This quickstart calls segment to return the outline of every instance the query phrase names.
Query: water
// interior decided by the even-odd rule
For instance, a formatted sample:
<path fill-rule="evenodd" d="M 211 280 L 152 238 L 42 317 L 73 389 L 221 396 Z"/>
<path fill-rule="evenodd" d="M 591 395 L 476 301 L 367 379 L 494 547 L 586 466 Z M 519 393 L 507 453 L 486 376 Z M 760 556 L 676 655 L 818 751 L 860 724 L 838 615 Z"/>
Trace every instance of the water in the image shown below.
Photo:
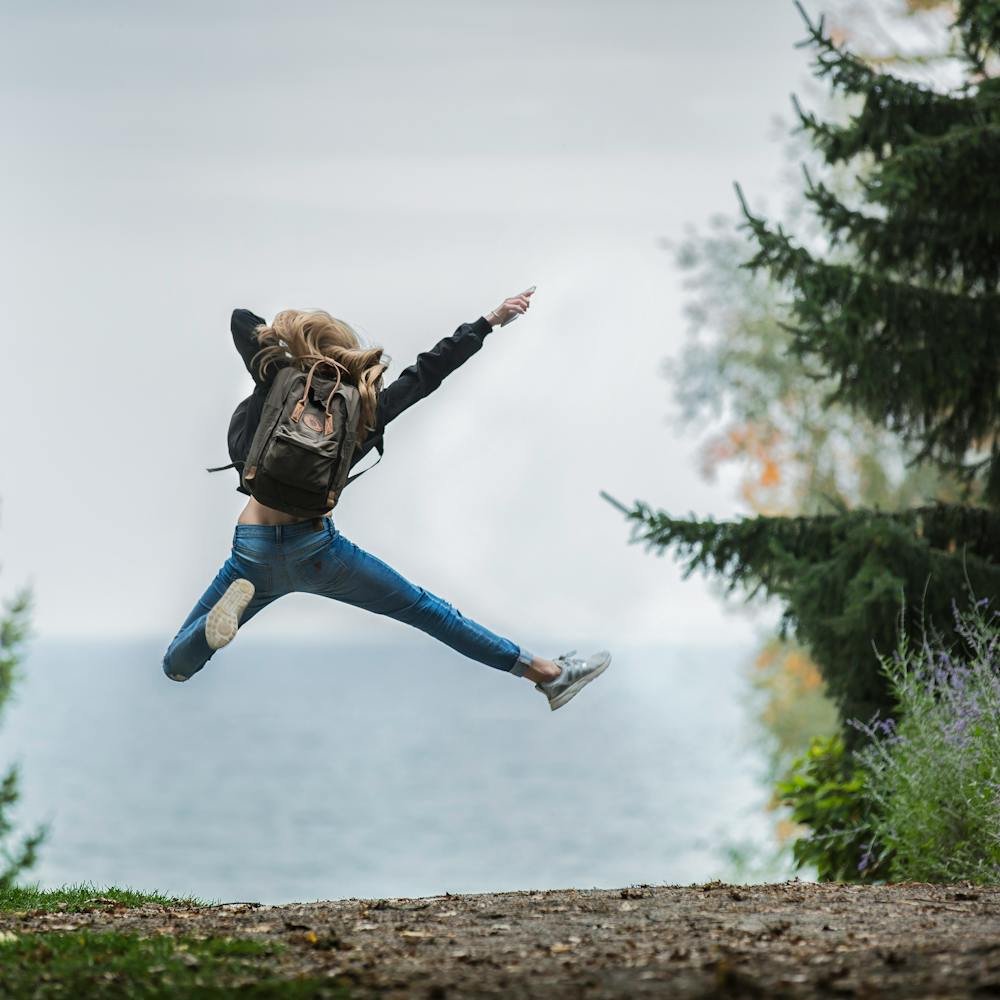
<path fill-rule="evenodd" d="M 0 727 L 0 770 L 16 759 L 22 764 L 22 798 L 15 817 L 22 828 L 44 819 L 52 828 L 32 877 L 47 887 L 82 881 L 197 895 L 203 899 L 281 901 L 560 887 L 610 887 L 638 883 L 691 883 L 720 875 L 719 843 L 767 823 L 759 813 L 759 758 L 746 747 L 741 649 L 618 648 L 610 670 L 569 705 L 554 714 L 530 684 L 472 662 L 418 633 L 394 645 L 284 644 L 249 636 L 220 652 L 204 671 L 186 684 L 173 684 L 161 675 L 159 643 L 36 643 L 24 666 L 25 677 Z"/>

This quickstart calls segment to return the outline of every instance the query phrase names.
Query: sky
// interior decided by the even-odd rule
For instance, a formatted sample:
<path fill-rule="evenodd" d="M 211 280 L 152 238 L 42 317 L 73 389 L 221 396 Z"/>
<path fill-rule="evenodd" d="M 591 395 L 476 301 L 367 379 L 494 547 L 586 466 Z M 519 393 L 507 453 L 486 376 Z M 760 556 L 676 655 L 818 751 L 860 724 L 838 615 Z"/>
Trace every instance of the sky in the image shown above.
<path fill-rule="evenodd" d="M 751 635 L 754 623 L 698 576 L 684 580 L 679 565 L 628 543 L 628 526 L 598 491 L 684 515 L 741 516 L 733 474 L 708 484 L 698 476 L 697 431 L 677 429 L 662 364 L 688 337 L 680 275 L 662 243 L 735 208 L 734 180 L 758 207 L 779 202 L 784 161 L 773 123 L 808 79 L 801 21 L 790 0 L 622 0 L 618 2 L 260 2 L 74 3 L 20 1 L 0 14 L 0 100 L 4 123 L 0 398 L 6 430 L 0 467 L 0 594 L 31 584 L 36 634 L 55 636 L 162 636 L 164 647 L 225 559 L 243 502 L 233 472 L 208 475 L 204 468 L 225 463 L 228 416 L 251 386 L 228 333 L 231 309 L 242 306 L 270 319 L 281 308 L 326 308 L 389 352 L 388 382 L 434 343 L 532 283 L 538 287 L 529 314 L 489 335 L 481 351 L 387 429 L 384 462 L 346 491 L 333 516 L 343 534 L 485 625 L 543 653 L 616 641 L 719 644 Z M 278 601 L 247 628 L 259 633 L 391 640 L 404 626 L 304 594 Z"/>

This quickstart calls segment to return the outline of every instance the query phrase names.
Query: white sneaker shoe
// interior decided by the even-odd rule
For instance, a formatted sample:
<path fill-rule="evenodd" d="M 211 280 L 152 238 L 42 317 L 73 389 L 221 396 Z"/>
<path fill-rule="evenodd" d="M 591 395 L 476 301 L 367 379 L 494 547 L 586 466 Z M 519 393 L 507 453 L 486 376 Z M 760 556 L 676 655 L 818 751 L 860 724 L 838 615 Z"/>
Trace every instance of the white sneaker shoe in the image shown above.
<path fill-rule="evenodd" d="M 223 595 L 216 603 L 207 615 L 205 623 L 205 634 L 208 645 L 214 650 L 227 645 L 235 636 L 239 626 L 239 620 L 256 592 L 252 581 L 241 578 L 231 583 Z"/>
<path fill-rule="evenodd" d="M 574 656 L 575 649 L 554 658 L 553 662 L 559 665 L 562 669 L 558 677 L 548 682 L 536 683 L 535 688 L 547 696 L 551 711 L 559 708 L 575 696 L 583 687 L 602 673 L 611 662 L 611 653 L 606 650 L 599 651 L 586 659 Z"/>

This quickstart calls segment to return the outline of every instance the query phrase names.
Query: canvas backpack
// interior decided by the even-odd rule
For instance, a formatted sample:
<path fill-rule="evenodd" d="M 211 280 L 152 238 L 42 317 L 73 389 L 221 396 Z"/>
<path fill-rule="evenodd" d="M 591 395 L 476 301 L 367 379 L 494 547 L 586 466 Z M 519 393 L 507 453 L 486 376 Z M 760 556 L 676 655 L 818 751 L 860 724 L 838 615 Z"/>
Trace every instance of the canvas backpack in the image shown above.
<path fill-rule="evenodd" d="M 359 436 L 361 396 L 355 385 L 342 381 L 341 374 L 346 368 L 330 358 L 320 358 L 305 372 L 293 365 L 284 366 L 277 373 L 263 403 L 262 413 L 241 472 L 241 481 L 245 489 L 262 504 L 289 514 L 304 517 L 322 516 L 335 507 L 345 486 L 368 470 L 348 475 Z M 318 374 L 316 370 L 324 366 L 334 370 L 335 380 Z M 382 448 L 380 440 L 376 446 L 381 460 Z"/>

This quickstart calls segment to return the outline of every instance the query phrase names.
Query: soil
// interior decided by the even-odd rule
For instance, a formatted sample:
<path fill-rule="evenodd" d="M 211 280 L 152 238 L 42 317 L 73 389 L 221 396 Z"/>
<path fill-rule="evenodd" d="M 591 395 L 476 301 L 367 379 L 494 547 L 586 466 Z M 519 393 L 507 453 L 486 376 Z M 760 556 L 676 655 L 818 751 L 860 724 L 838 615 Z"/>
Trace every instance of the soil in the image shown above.
<path fill-rule="evenodd" d="M 0 913 L 0 932 L 104 930 L 153 935 L 246 937 L 285 944 L 273 957 L 275 974 L 317 976 L 349 987 L 352 995 L 402 997 L 797 997 L 953 997 L 1000 995 L 1000 888 L 906 884 L 872 887 L 791 882 L 773 885 L 638 886 L 615 890 L 534 891 L 392 899 L 358 899 L 277 906 L 235 902 L 207 907 L 122 906 L 96 898 L 84 912 Z"/>

